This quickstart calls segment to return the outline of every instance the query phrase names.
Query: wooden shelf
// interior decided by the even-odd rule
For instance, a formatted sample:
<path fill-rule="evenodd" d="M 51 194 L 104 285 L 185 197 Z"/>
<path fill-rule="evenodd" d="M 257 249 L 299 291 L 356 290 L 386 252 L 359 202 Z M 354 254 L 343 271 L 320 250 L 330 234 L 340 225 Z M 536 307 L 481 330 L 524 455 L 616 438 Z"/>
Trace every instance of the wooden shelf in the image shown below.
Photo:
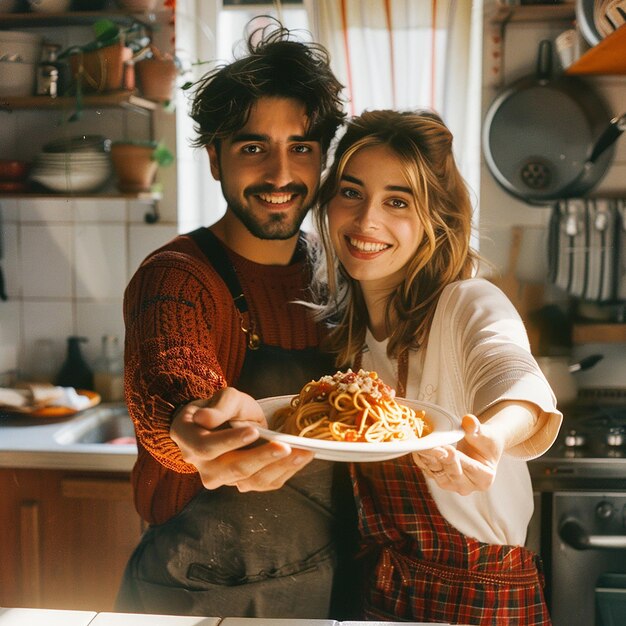
<path fill-rule="evenodd" d="M 507 5 L 498 5 L 495 10 L 489 17 L 490 23 L 499 24 L 513 22 L 530 22 L 553 21 L 573 21 L 575 18 L 575 7 L 573 1 L 560 4 Z"/>
<path fill-rule="evenodd" d="M 580 57 L 577 61 L 567 68 L 565 72 L 568 75 L 588 75 L 592 74 L 609 75 L 622 75 L 626 74 L 626 25 L 622 25 L 621 27 L 606 37 Z"/>
<path fill-rule="evenodd" d="M 156 110 L 161 104 L 138 96 L 134 92 L 120 91 L 101 94 L 85 95 L 82 102 L 84 108 L 103 108 L 126 107 L 148 111 Z M 0 97 L 0 111 L 9 111 L 24 109 L 74 109 L 77 103 L 75 96 L 66 96 L 54 98 L 46 96 L 27 96 L 25 97 Z"/>
<path fill-rule="evenodd" d="M 30 12 L 24 13 L 0 13 L 0 27 L 26 27 L 79 26 L 83 25 L 88 26 L 101 19 L 109 19 L 119 24 L 128 26 L 134 23 L 140 23 L 150 28 L 156 20 L 155 13 L 139 14 L 117 11 L 104 11 L 81 11 L 57 13 Z"/>
<path fill-rule="evenodd" d="M 573 328 L 572 337 L 574 344 L 591 343 L 619 343 L 626 342 L 626 324 L 621 324 L 615 323 L 611 324 L 607 323 L 589 323 L 587 324 L 574 324 Z"/>

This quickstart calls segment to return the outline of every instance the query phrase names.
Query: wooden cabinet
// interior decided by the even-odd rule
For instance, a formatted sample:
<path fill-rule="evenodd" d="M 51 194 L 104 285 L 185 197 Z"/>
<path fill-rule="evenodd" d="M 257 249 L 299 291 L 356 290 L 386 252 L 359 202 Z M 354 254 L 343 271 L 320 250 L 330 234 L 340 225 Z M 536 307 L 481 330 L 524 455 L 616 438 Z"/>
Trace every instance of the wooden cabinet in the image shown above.
<path fill-rule="evenodd" d="M 107 611 L 112 610 L 124 568 L 142 533 L 143 524 L 135 510 L 128 474 L 26 469 L 0 469 L 0 606 Z"/>

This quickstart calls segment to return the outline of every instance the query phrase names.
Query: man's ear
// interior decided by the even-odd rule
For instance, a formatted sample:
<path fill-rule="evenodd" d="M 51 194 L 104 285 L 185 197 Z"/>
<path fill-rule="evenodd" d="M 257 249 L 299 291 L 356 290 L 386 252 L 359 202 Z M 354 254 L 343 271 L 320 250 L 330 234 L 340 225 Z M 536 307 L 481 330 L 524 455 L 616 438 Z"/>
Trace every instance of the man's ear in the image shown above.
<path fill-rule="evenodd" d="M 211 174 L 216 181 L 220 181 L 220 175 L 219 158 L 217 150 L 215 145 L 211 144 L 206 147 L 209 158 Z"/>

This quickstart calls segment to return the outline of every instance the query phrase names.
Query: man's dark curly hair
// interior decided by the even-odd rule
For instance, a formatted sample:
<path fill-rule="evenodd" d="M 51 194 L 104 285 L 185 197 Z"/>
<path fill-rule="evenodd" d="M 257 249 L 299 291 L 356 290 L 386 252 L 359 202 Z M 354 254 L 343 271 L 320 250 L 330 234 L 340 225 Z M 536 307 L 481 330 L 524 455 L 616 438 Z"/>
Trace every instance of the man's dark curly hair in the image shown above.
<path fill-rule="evenodd" d="M 319 44 L 295 40 L 293 33 L 271 17 L 272 23 L 253 30 L 247 39 L 247 54 L 243 57 L 217 67 L 201 78 L 196 87 L 192 102 L 191 117 L 196 123 L 197 138 L 193 142 L 194 147 L 202 147 L 214 144 L 218 146 L 220 141 L 241 129 L 247 122 L 252 104 L 260 98 L 267 97 L 292 98 L 304 103 L 309 123 L 308 138 L 320 141 L 324 155 L 338 128 L 344 120 L 343 103 L 340 94 L 343 87 L 330 69 L 328 51 Z"/>

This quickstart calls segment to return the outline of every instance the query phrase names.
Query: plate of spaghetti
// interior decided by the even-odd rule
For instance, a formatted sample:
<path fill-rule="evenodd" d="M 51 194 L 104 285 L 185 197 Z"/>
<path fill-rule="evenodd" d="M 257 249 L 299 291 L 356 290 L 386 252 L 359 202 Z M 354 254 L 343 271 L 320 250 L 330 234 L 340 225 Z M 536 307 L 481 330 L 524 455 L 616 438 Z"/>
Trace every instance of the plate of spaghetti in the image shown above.
<path fill-rule="evenodd" d="M 459 421 L 442 408 L 428 402 L 397 398 L 393 389 L 382 381 L 375 372 L 346 370 L 305 384 L 297 395 L 288 395 L 262 399 L 258 401 L 264 411 L 269 428 L 257 427 L 262 438 L 286 443 L 295 448 L 313 451 L 318 459 L 336 461 L 382 461 L 398 457 L 410 452 L 455 443 L 464 437 Z"/>

